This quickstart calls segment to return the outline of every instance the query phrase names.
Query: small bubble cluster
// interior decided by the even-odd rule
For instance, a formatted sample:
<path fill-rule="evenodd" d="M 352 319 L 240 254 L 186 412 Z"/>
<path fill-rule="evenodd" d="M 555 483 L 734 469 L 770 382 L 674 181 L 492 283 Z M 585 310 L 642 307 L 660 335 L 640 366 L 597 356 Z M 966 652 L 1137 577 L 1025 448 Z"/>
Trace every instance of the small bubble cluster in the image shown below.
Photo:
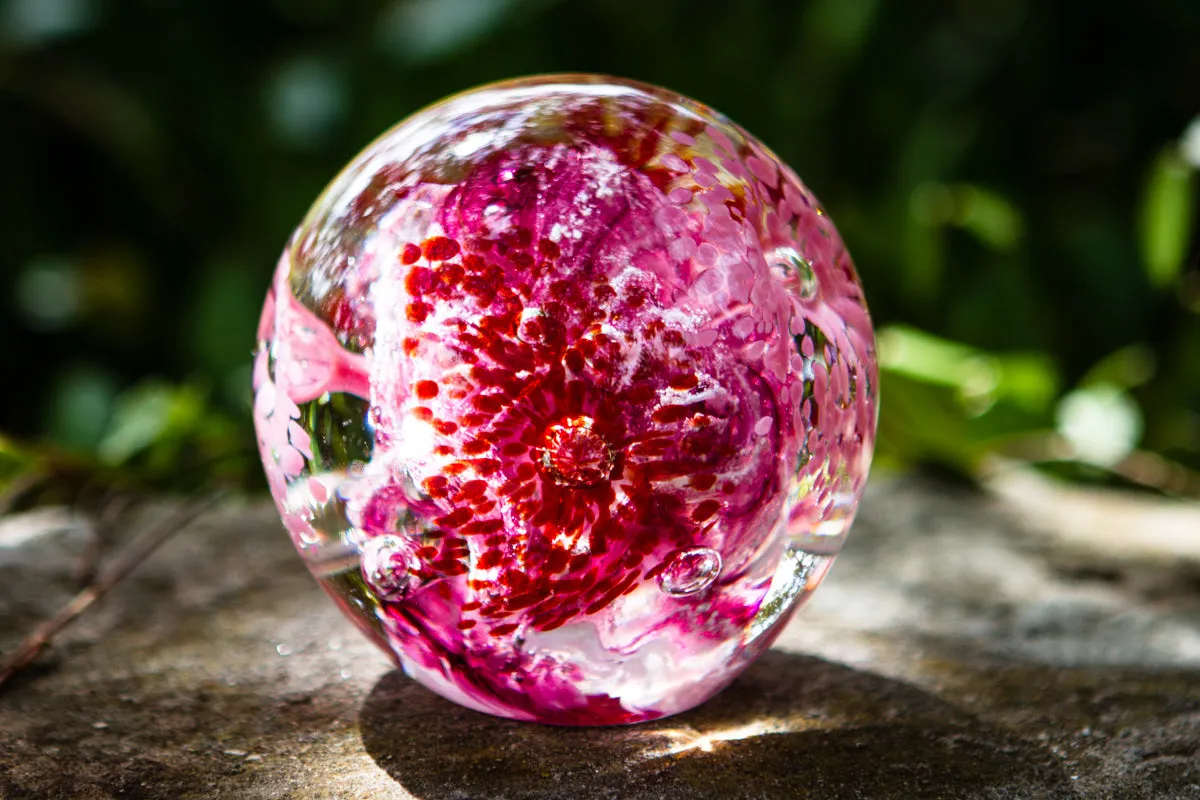
<path fill-rule="evenodd" d="M 615 724 L 652 719 L 687 709 L 719 690 L 774 638 L 838 553 L 866 479 L 875 435 L 877 380 L 873 332 L 854 267 L 829 217 L 791 170 L 743 130 L 706 107 L 661 89 L 589 76 L 551 76 L 482 87 L 427 108 L 388 132 L 354 160 L 318 199 L 281 257 L 260 323 L 255 371 L 255 419 L 266 475 L 287 529 L 317 578 L 412 677 L 444 696 L 491 714 L 559 724 Z"/>

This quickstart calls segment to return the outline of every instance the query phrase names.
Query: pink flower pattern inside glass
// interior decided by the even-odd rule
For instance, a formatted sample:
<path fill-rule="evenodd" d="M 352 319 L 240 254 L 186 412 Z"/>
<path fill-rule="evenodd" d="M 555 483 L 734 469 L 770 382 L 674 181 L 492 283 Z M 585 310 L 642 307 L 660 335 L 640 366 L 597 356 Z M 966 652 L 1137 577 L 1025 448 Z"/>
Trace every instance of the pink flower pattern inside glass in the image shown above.
<path fill-rule="evenodd" d="M 269 485 L 288 530 L 311 570 L 349 616 L 415 679 L 449 699 L 494 715 L 559 724 L 633 723 L 683 711 L 714 695 L 763 651 L 824 576 L 842 544 L 866 480 L 874 441 L 878 383 L 873 334 L 856 271 L 829 217 L 794 173 L 748 133 L 699 103 L 651 86 L 586 76 L 551 76 L 482 87 L 422 110 L 371 144 L 329 186 L 297 230 L 279 263 L 259 327 L 254 375 L 256 427 Z"/>

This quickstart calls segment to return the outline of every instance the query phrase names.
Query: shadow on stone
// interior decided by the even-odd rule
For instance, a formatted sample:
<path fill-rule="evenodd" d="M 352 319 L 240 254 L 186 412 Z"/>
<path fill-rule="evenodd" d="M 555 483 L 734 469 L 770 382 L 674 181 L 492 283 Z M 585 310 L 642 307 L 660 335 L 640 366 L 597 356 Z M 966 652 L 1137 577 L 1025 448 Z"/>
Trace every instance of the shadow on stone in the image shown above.
<path fill-rule="evenodd" d="M 502 720 L 463 709 L 428 692 L 395 670 L 377 682 L 360 715 L 360 728 L 367 753 L 403 787 L 422 800 L 453 798 L 521 800 L 536 798 L 610 797 L 633 798 L 876 798 L 1075 798 L 1077 794 L 1048 751 L 985 724 L 914 686 L 821 660 L 772 651 L 755 663 L 729 689 L 700 708 L 659 722 L 624 728 L 557 728 Z"/>
<path fill-rule="evenodd" d="M 295 759 L 322 742 L 354 735 L 353 722 L 341 714 L 355 705 L 352 697 L 330 693 L 280 694 L 273 682 L 252 682 L 231 686 L 222 681 L 182 682 L 168 671 L 163 675 L 149 674 L 99 680 L 86 689 L 62 687 L 52 681 L 19 687 L 0 704 L 0 799 L 19 800 L 38 798 L 130 798 L 149 800 L 231 796 L 286 797 Z"/>

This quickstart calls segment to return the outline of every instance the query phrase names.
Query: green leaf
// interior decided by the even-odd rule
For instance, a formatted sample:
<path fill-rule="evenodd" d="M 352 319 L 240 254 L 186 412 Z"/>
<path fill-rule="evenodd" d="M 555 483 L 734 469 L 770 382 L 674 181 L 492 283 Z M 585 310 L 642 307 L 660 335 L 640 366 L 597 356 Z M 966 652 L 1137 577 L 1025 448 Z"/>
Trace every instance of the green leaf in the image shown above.
<path fill-rule="evenodd" d="M 877 441 L 877 453 L 884 462 L 912 463 L 923 461 L 936 461 L 969 473 L 978 455 L 966 437 L 966 416 L 953 391 L 943 386 L 923 382 L 908 375 L 897 373 L 880 378 L 885 387 L 886 399 L 881 405 Z"/>
<path fill-rule="evenodd" d="M 928 183 L 915 189 L 910 199 L 901 252 L 903 259 L 903 279 L 901 285 L 903 293 L 908 301 L 918 307 L 930 307 L 939 294 L 945 269 L 944 234 L 945 215 L 949 212 L 944 208 L 948 195 L 942 184 Z"/>
<path fill-rule="evenodd" d="M 98 447 L 98 455 L 104 463 L 112 465 L 121 464 L 162 441 L 182 436 L 196 429 L 205 412 L 204 397 L 196 388 L 187 386 L 172 386 L 154 380 L 135 387 L 124 394 L 119 400 L 108 431 Z"/>
<path fill-rule="evenodd" d="M 1162 152 L 1152 166 L 1147 177 L 1140 215 L 1140 242 L 1142 259 L 1149 279 L 1155 287 L 1164 288 L 1173 285 L 1179 278 L 1187 253 L 1192 221 L 1192 170 L 1175 147 L 1171 146 Z"/>
<path fill-rule="evenodd" d="M 1122 348 L 1103 358 L 1084 375 L 1079 384 L 1084 387 L 1102 384 L 1110 384 L 1126 390 L 1135 388 L 1148 382 L 1154 377 L 1156 370 L 1156 360 L 1154 350 L 1149 346 L 1142 344 L 1133 344 Z"/>
<path fill-rule="evenodd" d="M 944 291 L 943 276 L 947 268 L 945 235 L 946 229 L 954 227 L 965 231 L 991 251 L 1003 253 L 1013 251 L 1020 243 L 1025 228 L 1022 213 L 1009 201 L 997 193 L 969 184 L 947 184 L 936 182 L 925 182 L 914 188 L 909 197 L 907 218 L 901 253 L 904 261 L 904 280 L 902 285 L 908 300 L 914 304 L 928 306 L 930 301 Z"/>
<path fill-rule="evenodd" d="M 1038 353 L 993 354 L 904 326 L 890 326 L 880 330 L 879 348 L 885 399 L 881 407 L 878 446 L 884 462 L 934 461 L 970 474 L 983 458 L 1008 440 L 1052 429 L 1051 408 L 1059 389 L 1059 378 L 1052 360 Z"/>
<path fill-rule="evenodd" d="M 1059 380 L 1054 364 L 1047 356 L 1036 353 L 993 354 L 960 343 L 947 340 L 907 326 L 895 325 L 881 329 L 878 336 L 881 367 L 893 373 L 902 374 L 923 382 L 956 389 L 964 401 L 984 408 L 999 399 L 1008 399 L 1035 413 L 1045 412 L 1058 392 Z"/>
<path fill-rule="evenodd" d="M 35 457 L 0 433 L 0 494 L 4 491 L 13 481 L 35 470 L 37 462 Z"/>
<path fill-rule="evenodd" d="M 972 234 L 983 244 L 993 250 L 1003 252 L 1010 251 L 1019 243 L 1023 233 L 1023 219 L 1019 210 L 1010 202 L 999 194 L 971 185 L 960 185 L 955 187 L 956 210 L 952 222 Z"/>
<path fill-rule="evenodd" d="M 90 452 L 94 450 L 110 423 L 113 408 L 119 389 L 116 378 L 102 366 L 86 363 L 76 363 L 65 366 L 57 376 L 53 399 L 48 409 L 48 426 L 52 439 L 73 452 Z"/>

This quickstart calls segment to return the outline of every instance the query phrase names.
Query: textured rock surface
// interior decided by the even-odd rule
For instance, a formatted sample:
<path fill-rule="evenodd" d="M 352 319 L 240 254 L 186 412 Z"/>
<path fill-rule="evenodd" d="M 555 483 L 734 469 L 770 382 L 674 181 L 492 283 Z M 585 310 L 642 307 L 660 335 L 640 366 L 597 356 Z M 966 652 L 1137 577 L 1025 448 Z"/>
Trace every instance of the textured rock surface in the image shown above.
<path fill-rule="evenodd" d="M 692 712 L 658 723 L 628 728 L 560 729 L 503 721 L 458 708 L 409 682 L 347 624 L 306 574 L 268 506 L 228 506 L 177 537 L 74 627 L 0 699 L 0 798 L 659 798 L 1200 798 L 1200 510 L 1183 504 L 1057 488 L 1015 475 L 985 494 L 917 480 L 876 480 L 834 573 L 772 651 L 718 698 Z M 71 568 L 86 538 L 65 512 L 44 512 L 0 521 L 0 648 L 6 651 L 69 596 Z"/>

